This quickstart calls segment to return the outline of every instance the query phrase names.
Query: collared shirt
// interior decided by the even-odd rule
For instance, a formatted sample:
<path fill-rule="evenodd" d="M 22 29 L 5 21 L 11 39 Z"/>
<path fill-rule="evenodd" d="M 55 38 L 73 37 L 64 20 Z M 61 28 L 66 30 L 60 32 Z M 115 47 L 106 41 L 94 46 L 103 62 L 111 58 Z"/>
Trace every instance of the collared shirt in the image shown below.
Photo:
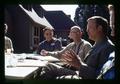
<path fill-rule="evenodd" d="M 38 49 L 37 53 L 39 54 L 40 53 L 42 49 L 49 51 L 55 51 L 63 49 L 62 48 L 62 44 L 60 40 L 53 38 L 55 39 L 53 39 L 50 41 L 49 42 L 45 40 L 40 43 Z"/>
<path fill-rule="evenodd" d="M 81 59 L 83 61 L 84 58 L 88 51 L 91 49 L 92 45 L 87 41 L 83 39 L 81 39 L 81 40 L 78 44 L 77 46 L 75 43 L 76 42 L 73 42 L 67 45 L 63 50 L 55 52 L 49 52 L 49 55 L 53 56 L 57 58 L 61 57 L 59 56 L 61 55 L 68 50 L 72 49 Z"/>
<path fill-rule="evenodd" d="M 85 58 L 84 61 L 87 65 L 87 66 L 82 65 L 80 66 L 79 75 L 81 77 L 84 79 L 95 79 L 97 76 L 99 71 L 98 71 L 101 67 L 107 60 L 110 53 L 114 51 L 115 48 L 111 41 L 108 39 L 106 38 L 101 41 L 102 42 L 97 43 L 92 47 L 90 51 Z"/>

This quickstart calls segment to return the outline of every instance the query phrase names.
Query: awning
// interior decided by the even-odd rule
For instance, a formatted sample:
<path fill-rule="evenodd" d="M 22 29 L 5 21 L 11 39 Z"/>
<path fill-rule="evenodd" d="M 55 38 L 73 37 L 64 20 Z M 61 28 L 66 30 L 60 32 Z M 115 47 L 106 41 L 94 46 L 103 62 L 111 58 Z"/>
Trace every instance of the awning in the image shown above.
<path fill-rule="evenodd" d="M 29 11 L 25 9 L 22 5 L 19 5 L 24 12 L 36 23 L 41 25 L 45 27 L 48 27 L 53 28 L 50 23 L 49 23 L 45 17 L 42 18 L 38 16 L 34 9 L 32 7 L 32 11 Z"/>

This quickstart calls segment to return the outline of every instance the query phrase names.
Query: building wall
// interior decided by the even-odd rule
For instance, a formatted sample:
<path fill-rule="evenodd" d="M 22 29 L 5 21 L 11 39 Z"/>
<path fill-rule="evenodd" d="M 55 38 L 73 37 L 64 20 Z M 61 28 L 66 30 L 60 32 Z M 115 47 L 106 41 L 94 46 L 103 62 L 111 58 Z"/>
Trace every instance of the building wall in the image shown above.
<path fill-rule="evenodd" d="M 6 7 L 10 15 L 9 17 L 12 19 L 12 24 L 13 30 L 14 31 L 10 32 L 13 40 L 13 44 L 15 52 L 16 53 L 30 52 L 29 41 L 29 32 L 30 24 L 31 24 L 29 19 L 25 13 L 16 5 L 10 5 Z"/>
<path fill-rule="evenodd" d="M 42 29 L 44 28 L 43 26 L 39 24 L 39 25 L 35 22 L 34 22 L 32 18 L 28 17 L 30 16 L 26 14 L 28 13 L 26 13 L 17 5 L 7 5 L 6 7 L 7 13 L 5 14 L 6 18 L 5 19 L 7 22 L 10 28 L 8 33 L 10 36 L 13 42 L 13 46 L 15 51 L 15 53 L 28 53 L 32 52 L 33 48 L 35 47 L 33 43 L 33 28 L 36 27 L 40 28 L 40 42 L 44 40 L 43 33 Z M 62 37 L 63 39 L 67 39 L 69 33 L 68 30 L 69 29 L 71 28 L 69 27 L 68 28 L 68 24 L 70 25 L 74 25 L 75 24 L 71 24 L 68 19 L 68 21 L 64 21 L 67 22 L 69 22 L 65 24 L 63 24 L 64 22 L 63 23 L 61 24 L 59 24 L 59 22 L 63 21 L 65 20 L 62 18 L 66 17 L 63 15 L 64 17 L 60 18 L 60 21 L 58 21 L 58 24 L 57 22 L 56 25 L 57 27 L 55 29 L 55 35 L 56 35 L 59 37 L 57 38 Z M 37 5 L 38 8 L 35 9 L 35 11 L 39 11 L 40 9 Z M 60 26 L 62 25 L 62 26 L 64 25 L 64 29 L 63 27 L 58 27 Z M 40 11 L 40 13 L 38 12 L 36 13 L 40 14 L 42 12 Z M 54 15 L 52 15 L 53 17 L 54 19 Z M 56 21 L 57 20 L 54 20 L 55 23 Z M 58 17 L 57 15 L 56 17 Z M 53 20 L 51 21 L 53 22 Z"/>

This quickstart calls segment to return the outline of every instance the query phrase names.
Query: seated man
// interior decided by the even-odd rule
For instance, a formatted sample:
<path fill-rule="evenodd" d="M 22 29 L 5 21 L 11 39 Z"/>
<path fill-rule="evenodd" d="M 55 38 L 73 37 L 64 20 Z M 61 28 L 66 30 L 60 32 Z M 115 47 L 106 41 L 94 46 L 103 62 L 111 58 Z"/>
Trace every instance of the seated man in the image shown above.
<path fill-rule="evenodd" d="M 107 34 L 108 23 L 106 19 L 100 16 L 94 16 L 90 18 L 86 21 L 88 22 L 87 26 L 87 30 L 89 38 L 90 39 L 94 41 L 95 41 L 95 43 L 89 52 L 88 52 L 83 61 L 82 61 L 80 57 L 79 59 L 75 52 L 72 51 L 74 50 L 69 51 L 65 53 L 61 56 L 64 61 L 72 66 L 74 66 L 79 72 L 79 77 L 81 77 L 83 79 L 96 79 L 99 73 L 100 73 L 100 69 L 107 60 L 109 56 L 109 54 L 115 50 L 114 44 L 108 39 Z M 77 74 L 76 71 L 72 71 L 72 70 L 67 71 L 63 74 L 62 74 L 63 72 L 62 68 L 57 69 L 53 71 L 50 70 L 50 68 L 52 68 L 52 67 L 48 66 L 51 67 L 49 68 L 46 68 L 47 72 L 46 70 L 46 76 L 45 74 L 42 76 L 41 77 L 45 78 L 45 75 L 47 79 L 52 79 L 62 75 L 76 75 Z"/>
<path fill-rule="evenodd" d="M 55 57 L 59 59 L 61 59 L 59 60 L 66 62 L 62 58 L 61 56 L 66 53 L 72 51 L 78 56 L 75 57 L 81 58 L 82 62 L 84 60 L 85 56 L 91 48 L 92 47 L 90 43 L 89 42 L 82 39 L 81 36 L 82 38 L 82 33 L 81 28 L 77 26 L 73 26 L 70 31 L 69 38 L 70 38 L 74 41 L 73 42 L 67 45 L 64 49 L 60 51 L 52 52 L 45 51 L 45 50 L 40 53 L 43 55 L 50 55 Z M 50 79 L 55 77 L 58 76 L 70 74 L 74 74 L 75 73 L 72 71 L 76 71 L 76 68 L 75 67 L 70 65 L 66 63 L 65 64 L 67 65 L 64 67 L 54 64 L 51 63 L 47 65 L 47 66 L 43 68 L 43 72 L 41 74 L 41 79 L 47 79 L 51 78 Z M 69 67 L 71 68 L 68 68 Z"/>
<path fill-rule="evenodd" d="M 98 79 L 114 79 L 115 77 L 115 52 L 114 52 L 110 53 L 110 54 L 107 61 L 106 61 L 104 65 L 103 63 L 102 69 L 101 67 L 100 72 L 97 78 Z M 68 75 L 66 76 L 62 76 L 56 78 L 58 79 L 80 79 L 82 78 L 78 76 L 80 75 Z"/>
<path fill-rule="evenodd" d="M 52 28 L 45 27 L 47 28 L 43 29 L 45 40 L 40 43 L 39 42 L 39 46 L 37 52 L 39 55 L 41 51 L 41 50 L 54 51 L 61 50 L 62 48 L 62 43 L 57 39 L 53 37 L 53 35 L 54 33 Z"/>
<path fill-rule="evenodd" d="M 5 53 L 10 53 L 14 51 L 12 41 L 9 37 L 5 36 Z M 5 30 L 5 35 L 7 32 L 8 26 L 6 25 L 8 24 L 4 24 Z"/>
<path fill-rule="evenodd" d="M 64 61 L 66 58 L 66 62 L 67 62 L 73 66 L 75 66 L 79 71 L 79 77 L 81 77 L 83 79 L 96 79 L 98 75 L 100 72 L 100 70 L 103 65 L 108 60 L 109 54 L 115 50 L 114 44 L 108 39 L 107 34 L 108 23 L 106 19 L 100 16 L 94 16 L 90 18 L 86 21 L 88 21 L 87 28 L 88 35 L 91 40 L 95 41 L 95 43 L 92 48 L 85 57 L 84 61 L 78 61 L 81 59 L 77 60 L 79 59 L 77 58 L 75 53 L 74 52 L 70 52 L 65 54 L 61 57 L 64 57 Z M 68 61 L 71 60 L 73 61 Z"/>

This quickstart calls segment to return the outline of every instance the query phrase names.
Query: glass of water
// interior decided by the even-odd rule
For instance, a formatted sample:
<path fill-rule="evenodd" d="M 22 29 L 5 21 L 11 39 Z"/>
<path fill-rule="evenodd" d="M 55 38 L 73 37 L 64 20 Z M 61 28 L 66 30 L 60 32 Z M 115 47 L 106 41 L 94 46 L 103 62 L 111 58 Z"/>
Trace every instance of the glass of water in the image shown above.
<path fill-rule="evenodd" d="M 10 54 L 12 55 L 10 56 L 8 62 L 9 60 L 9 66 L 11 67 L 15 67 L 17 64 L 17 58 L 14 54 Z"/>

